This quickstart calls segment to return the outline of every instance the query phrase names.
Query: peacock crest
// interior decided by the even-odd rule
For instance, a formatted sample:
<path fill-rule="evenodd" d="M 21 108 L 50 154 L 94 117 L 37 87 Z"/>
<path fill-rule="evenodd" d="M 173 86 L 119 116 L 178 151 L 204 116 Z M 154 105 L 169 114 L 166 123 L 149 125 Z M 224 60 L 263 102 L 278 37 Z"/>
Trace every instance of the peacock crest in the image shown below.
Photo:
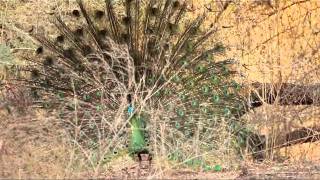
<path fill-rule="evenodd" d="M 212 142 L 220 134 L 212 130 L 227 119 L 227 123 L 232 123 L 232 119 L 242 107 L 242 101 L 239 94 L 241 87 L 233 78 L 236 73 L 230 66 L 236 62 L 232 58 L 221 61 L 216 60 L 216 56 L 222 56 L 226 48 L 221 42 L 208 42 L 218 29 L 215 25 L 205 27 L 206 13 L 201 14 L 192 20 L 187 19 L 187 3 L 179 0 L 129 0 L 117 1 L 105 0 L 104 8 L 89 11 L 83 0 L 76 0 L 77 8 L 70 12 L 67 18 L 56 15 L 53 22 L 59 33 L 56 37 L 50 38 L 41 34 L 33 34 L 39 45 L 33 57 L 26 57 L 28 64 L 24 69 L 28 74 L 27 78 L 21 79 L 29 89 L 34 99 L 34 104 L 56 111 L 59 115 L 66 129 L 81 142 L 90 142 L 94 144 L 100 139 L 105 139 L 112 149 L 123 149 L 131 132 L 140 131 L 137 136 L 144 139 L 142 148 L 148 147 L 152 151 L 156 151 L 158 146 L 154 145 L 161 141 L 160 133 L 165 135 L 168 152 L 175 151 L 180 143 L 187 143 L 196 136 L 199 141 L 199 147 L 207 149 L 215 148 Z M 72 23 L 67 23 L 66 19 L 71 19 Z"/>

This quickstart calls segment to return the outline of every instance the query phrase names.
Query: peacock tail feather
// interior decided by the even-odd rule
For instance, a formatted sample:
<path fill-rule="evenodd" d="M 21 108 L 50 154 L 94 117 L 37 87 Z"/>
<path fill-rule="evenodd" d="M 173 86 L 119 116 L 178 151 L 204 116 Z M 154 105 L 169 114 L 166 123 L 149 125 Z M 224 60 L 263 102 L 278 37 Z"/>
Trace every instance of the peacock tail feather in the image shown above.
<path fill-rule="evenodd" d="M 201 14 L 193 20 L 189 20 L 187 14 L 187 3 L 179 0 L 154 0 L 146 1 L 140 0 L 104 1 L 104 9 L 89 11 L 85 3 L 81 0 L 76 0 L 77 8 L 70 12 L 66 18 L 56 15 L 53 22 L 59 34 L 53 38 L 40 34 L 32 34 L 39 44 L 34 56 L 24 58 L 29 62 L 24 71 L 29 74 L 28 78 L 21 79 L 29 89 L 36 105 L 58 112 L 64 126 L 74 138 L 82 142 L 88 141 L 93 142 L 106 138 L 111 147 L 121 147 L 131 134 L 131 141 L 130 148 L 134 151 L 145 148 L 146 145 L 144 131 L 149 133 L 148 141 L 161 142 L 160 131 L 165 131 L 168 152 L 199 134 L 200 147 L 213 148 L 212 142 L 219 133 L 215 134 L 213 129 L 226 118 L 232 120 L 241 109 L 242 101 L 239 92 L 241 86 L 232 79 L 237 72 L 230 67 L 237 62 L 232 59 L 217 61 L 216 57 L 222 57 L 226 49 L 222 42 L 208 43 L 208 41 L 219 29 L 215 26 L 205 27 L 206 13 Z M 129 104 L 126 98 L 128 94 L 132 95 L 131 103 L 135 108 L 134 114 L 128 118 L 127 109 Z M 147 118 L 142 118 L 146 125 L 145 130 L 141 131 L 141 114 L 145 114 Z M 122 124 L 130 124 L 130 130 L 124 128 Z M 71 18 L 72 24 L 66 20 Z M 160 125 L 168 128 L 163 130 Z M 157 121 L 152 117 L 156 115 Z M 181 138 L 181 142 L 176 141 Z"/>

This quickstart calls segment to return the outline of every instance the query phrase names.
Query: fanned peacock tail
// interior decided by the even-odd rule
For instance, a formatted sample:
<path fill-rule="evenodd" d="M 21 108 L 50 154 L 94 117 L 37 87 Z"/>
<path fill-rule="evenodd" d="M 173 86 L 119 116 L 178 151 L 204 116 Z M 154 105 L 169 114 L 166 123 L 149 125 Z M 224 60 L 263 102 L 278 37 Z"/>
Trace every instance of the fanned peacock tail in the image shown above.
<path fill-rule="evenodd" d="M 55 38 L 50 38 L 37 34 L 33 35 L 40 45 L 36 50 L 35 57 L 25 58 L 30 62 L 26 68 L 30 76 L 23 80 L 30 89 L 37 105 L 56 110 L 73 136 L 82 141 L 89 140 L 95 142 L 100 139 L 109 139 L 108 143 L 121 144 L 126 139 L 126 129 L 123 125 L 127 118 L 141 118 L 145 120 L 147 135 L 146 145 L 157 144 L 152 142 L 161 142 L 162 127 L 170 127 L 163 131 L 167 131 L 166 141 L 169 152 L 181 143 L 177 139 L 187 142 L 197 135 L 200 143 L 201 147 L 212 148 L 215 135 L 212 130 L 224 119 L 230 119 L 237 114 L 242 102 L 239 96 L 240 85 L 231 79 L 235 73 L 229 66 L 235 63 L 232 59 L 217 62 L 214 57 L 223 55 L 225 48 L 221 43 L 208 44 L 207 40 L 218 30 L 215 26 L 205 28 L 204 23 L 206 18 L 205 13 L 200 15 L 193 20 L 189 20 L 186 16 L 187 10 L 187 3 L 177 0 L 152 0 L 148 1 L 134 0 L 126 0 L 116 3 L 110 0 L 105 0 L 105 8 L 92 11 L 88 11 L 83 1 L 77 0 L 78 8 L 69 13 L 74 23 L 69 23 L 61 17 L 57 15 L 54 20 L 54 24 L 59 33 Z M 129 105 L 134 110 L 130 116 L 127 112 Z M 132 101 L 128 102 L 127 96 L 132 96 Z M 117 142 L 110 140 L 117 136 Z M 135 125 L 142 124 L 135 121 Z"/>

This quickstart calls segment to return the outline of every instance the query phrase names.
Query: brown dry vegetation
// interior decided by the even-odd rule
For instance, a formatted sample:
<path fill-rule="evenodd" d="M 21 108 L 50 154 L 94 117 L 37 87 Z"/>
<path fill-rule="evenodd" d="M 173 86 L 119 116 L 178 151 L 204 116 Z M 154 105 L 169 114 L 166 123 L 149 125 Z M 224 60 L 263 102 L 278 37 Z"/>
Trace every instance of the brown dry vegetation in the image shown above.
<path fill-rule="evenodd" d="M 296 0 L 242 1 L 231 4 L 223 14 L 219 24 L 222 28 L 215 37 L 230 47 L 227 56 L 240 60 L 239 70 L 245 74 L 237 79 L 248 84 L 257 81 L 263 83 L 282 83 L 289 82 L 299 84 L 315 84 L 320 83 L 320 0 Z M 116 159 L 111 167 L 106 167 L 98 171 L 89 165 L 86 165 L 83 157 L 76 157 L 72 146 L 67 141 L 66 135 L 58 128 L 54 119 L 44 112 L 27 111 L 28 115 L 15 113 L 9 115 L 4 108 L 0 113 L 0 177 L 21 178 L 64 178 L 97 176 L 102 177 L 113 177 L 110 172 L 127 177 L 130 173 L 130 168 L 135 166 L 133 162 L 126 157 Z M 156 165 L 154 171 L 150 172 L 151 177 L 200 178 L 237 178 L 241 173 L 245 177 L 258 177 L 252 174 L 265 174 L 261 177 L 278 177 L 282 178 L 292 176 L 291 172 L 304 172 L 304 175 L 294 177 L 304 177 L 319 178 L 320 168 L 315 164 L 320 162 L 320 142 L 293 145 L 295 146 L 277 149 L 269 152 L 269 161 L 274 160 L 279 164 L 269 163 L 254 168 L 249 158 L 236 165 L 226 165 L 229 172 L 224 172 L 217 174 L 200 173 L 191 171 L 175 170 L 168 170 L 173 166 L 163 160 L 155 160 Z M 47 20 L 54 12 L 63 14 L 73 8 L 73 1 L 64 1 L 18 0 L 0 1 L 0 43 L 9 46 L 14 54 L 34 51 L 33 41 L 22 30 L 28 31 L 32 30 L 52 34 L 51 23 Z M 249 126 L 275 141 L 280 134 L 304 127 L 318 126 L 320 122 L 320 107 L 298 106 L 280 106 L 276 103 L 272 105 L 264 105 L 256 110 L 249 113 L 244 117 L 247 121 Z M 220 7 L 220 1 L 204 0 L 189 0 L 194 13 L 202 11 L 204 5 L 213 11 Z M 274 176 L 280 172 L 289 172 L 281 176 Z M 214 12 L 208 17 L 208 21 L 212 20 Z M 7 76 L 3 71 L 0 76 Z M 93 6 L 98 1 L 92 1 Z M 122 167 L 126 165 L 126 170 Z"/>

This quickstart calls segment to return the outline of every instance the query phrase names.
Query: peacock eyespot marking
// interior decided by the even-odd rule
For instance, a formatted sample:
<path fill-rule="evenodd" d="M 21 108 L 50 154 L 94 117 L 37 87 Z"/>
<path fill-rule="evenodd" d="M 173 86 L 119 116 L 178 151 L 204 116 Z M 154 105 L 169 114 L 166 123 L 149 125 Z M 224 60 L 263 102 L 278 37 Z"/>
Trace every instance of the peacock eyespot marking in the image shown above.
<path fill-rule="evenodd" d="M 230 74 L 230 72 L 228 68 L 229 67 L 223 66 L 222 71 L 223 71 L 223 75 L 226 76 Z"/>
<path fill-rule="evenodd" d="M 180 7 L 180 3 L 179 0 L 175 0 L 173 3 L 172 7 L 175 9 L 178 9 Z"/>
<path fill-rule="evenodd" d="M 58 94 L 57 95 L 60 100 L 63 100 L 65 96 L 64 92 L 58 92 Z"/>
<path fill-rule="evenodd" d="M 190 65 L 189 64 L 189 63 L 187 59 L 186 58 L 182 58 L 180 61 L 180 63 L 181 67 L 185 67 L 184 68 Z"/>
<path fill-rule="evenodd" d="M 196 35 L 197 34 L 199 30 L 198 27 L 191 27 L 190 32 L 192 35 Z"/>
<path fill-rule="evenodd" d="M 91 96 L 87 94 L 85 94 L 84 96 L 83 94 L 83 99 L 85 102 L 89 102 L 91 100 Z"/>
<path fill-rule="evenodd" d="M 36 88 L 31 88 L 30 93 L 31 96 L 36 99 L 40 97 L 39 96 L 38 92 Z"/>
<path fill-rule="evenodd" d="M 181 127 L 180 123 L 179 122 L 175 122 L 175 128 L 178 129 Z"/>
<path fill-rule="evenodd" d="M 72 15 L 75 17 L 80 17 L 80 11 L 76 9 L 72 11 Z"/>
<path fill-rule="evenodd" d="M 147 79 L 147 84 L 151 85 L 155 85 L 154 84 L 156 81 L 156 77 L 151 77 Z"/>
<path fill-rule="evenodd" d="M 96 93 L 96 97 L 101 98 L 102 96 L 102 92 L 101 91 L 97 91 Z"/>
<path fill-rule="evenodd" d="M 155 48 L 156 44 L 156 40 L 153 38 L 151 39 L 147 42 L 148 49 L 151 50 Z"/>
<path fill-rule="evenodd" d="M 50 108 L 51 107 L 50 103 L 46 102 L 42 102 L 42 107 L 46 109 Z"/>
<path fill-rule="evenodd" d="M 121 40 L 122 38 L 123 42 L 128 42 L 129 40 L 129 35 L 126 33 L 122 33 L 121 36 Z"/>
<path fill-rule="evenodd" d="M 203 73 L 207 71 L 207 68 L 203 65 L 200 65 L 196 66 L 196 72 L 201 73 Z"/>
<path fill-rule="evenodd" d="M 185 114 L 184 110 L 180 109 L 179 108 L 176 112 L 179 117 L 184 117 L 185 115 Z"/>
<path fill-rule="evenodd" d="M 76 70 L 80 72 L 84 72 L 85 70 L 85 66 L 81 64 L 76 64 L 75 69 Z"/>
<path fill-rule="evenodd" d="M 52 66 L 54 62 L 53 58 L 50 56 L 46 56 L 43 63 L 44 66 Z"/>
<path fill-rule="evenodd" d="M 105 14 L 105 12 L 101 10 L 95 10 L 94 15 L 95 18 L 98 19 L 102 19 Z"/>
<path fill-rule="evenodd" d="M 38 54 L 43 54 L 44 50 L 42 46 L 40 46 L 36 49 L 35 53 L 36 51 L 36 55 L 37 54 L 40 55 Z"/>
<path fill-rule="evenodd" d="M 48 88 L 52 85 L 51 80 L 50 81 L 47 77 L 43 82 L 44 87 Z"/>
<path fill-rule="evenodd" d="M 106 29 L 102 29 L 101 31 L 100 29 L 98 33 L 100 37 L 106 37 L 107 35 L 107 30 Z"/>
<path fill-rule="evenodd" d="M 165 89 L 164 94 L 167 95 L 171 95 L 172 93 L 173 92 L 169 89 Z"/>
<path fill-rule="evenodd" d="M 174 83 L 178 83 L 182 80 L 181 79 L 178 75 L 174 75 L 174 77 L 172 79 Z"/>
<path fill-rule="evenodd" d="M 225 51 L 225 46 L 221 43 L 217 43 L 216 45 L 215 43 L 214 50 L 213 48 L 214 52 L 216 52 L 220 53 Z"/>
<path fill-rule="evenodd" d="M 151 27 L 147 27 L 146 31 L 147 35 L 148 33 L 149 35 L 154 33 L 154 31 Z"/>
<path fill-rule="evenodd" d="M 241 85 L 235 81 L 233 79 L 232 84 L 233 88 L 237 91 L 239 91 L 241 89 Z"/>
<path fill-rule="evenodd" d="M 92 53 L 92 48 L 88 45 L 84 45 L 84 47 L 82 49 L 82 53 L 85 57 L 86 56 Z"/>
<path fill-rule="evenodd" d="M 190 80 L 187 85 L 190 87 L 188 88 L 193 88 L 195 85 L 195 81 L 194 80 Z"/>
<path fill-rule="evenodd" d="M 131 23 L 131 17 L 127 16 L 126 16 L 122 18 L 122 21 L 124 25 L 130 25 Z"/>
<path fill-rule="evenodd" d="M 213 54 L 208 52 L 204 54 L 203 59 L 210 61 L 209 62 L 213 60 Z"/>
<path fill-rule="evenodd" d="M 170 46 L 169 43 L 165 43 L 163 46 L 163 48 L 165 51 L 169 50 Z"/>
<path fill-rule="evenodd" d="M 203 113 L 208 114 L 209 113 L 209 109 L 206 107 L 202 107 L 201 110 Z"/>
<path fill-rule="evenodd" d="M 39 70 L 35 69 L 32 69 L 31 72 L 31 78 L 34 79 L 41 77 L 40 76 L 40 74 Z"/>
<path fill-rule="evenodd" d="M 202 92 L 206 95 L 209 94 L 210 90 L 210 87 L 208 85 L 204 85 L 202 88 Z"/>
<path fill-rule="evenodd" d="M 228 87 L 224 87 L 223 89 L 223 93 L 225 97 L 229 97 L 230 95 L 229 88 Z"/>
<path fill-rule="evenodd" d="M 158 7 L 154 6 L 152 7 L 150 7 L 149 11 L 151 16 L 157 16 L 159 13 L 160 12 Z"/>
<path fill-rule="evenodd" d="M 211 78 L 210 77 L 211 81 L 214 85 L 218 85 L 220 83 L 220 79 L 215 75 L 214 74 Z"/>
<path fill-rule="evenodd" d="M 191 106 L 194 108 L 199 106 L 199 102 L 196 100 L 192 100 L 191 102 Z"/>
<path fill-rule="evenodd" d="M 184 135 L 188 138 L 192 137 L 193 135 L 193 134 L 189 129 L 185 129 L 184 131 Z M 191 160 L 189 163 L 193 163 Z"/>
<path fill-rule="evenodd" d="M 194 45 L 191 41 L 187 41 L 185 45 L 185 48 L 187 53 L 192 53 L 193 51 Z"/>
<path fill-rule="evenodd" d="M 178 32 L 178 25 L 174 23 L 169 22 L 167 26 L 168 30 L 171 34 L 174 34 Z"/>
<path fill-rule="evenodd" d="M 61 43 L 65 42 L 64 41 L 64 36 L 62 35 L 60 35 L 56 37 L 56 42 Z"/>
<path fill-rule="evenodd" d="M 83 28 L 79 28 L 75 30 L 74 33 L 75 36 L 79 37 L 84 35 L 84 31 Z"/>
<path fill-rule="evenodd" d="M 154 95 L 156 96 L 154 97 L 160 97 L 161 95 L 161 91 L 159 90 L 157 91 L 156 91 Z"/>
<path fill-rule="evenodd" d="M 219 103 L 220 101 L 220 96 L 216 94 L 214 96 L 213 94 L 212 101 L 215 103 Z"/>
<path fill-rule="evenodd" d="M 182 101 L 186 101 L 187 99 L 187 95 L 183 93 L 179 95 L 180 100 Z"/>
<path fill-rule="evenodd" d="M 231 110 L 227 107 L 225 107 L 223 111 L 225 116 L 229 116 L 231 114 Z"/>
<path fill-rule="evenodd" d="M 70 59 L 71 58 L 75 55 L 74 54 L 73 49 L 69 48 L 64 50 L 63 51 L 63 56 Z"/>

